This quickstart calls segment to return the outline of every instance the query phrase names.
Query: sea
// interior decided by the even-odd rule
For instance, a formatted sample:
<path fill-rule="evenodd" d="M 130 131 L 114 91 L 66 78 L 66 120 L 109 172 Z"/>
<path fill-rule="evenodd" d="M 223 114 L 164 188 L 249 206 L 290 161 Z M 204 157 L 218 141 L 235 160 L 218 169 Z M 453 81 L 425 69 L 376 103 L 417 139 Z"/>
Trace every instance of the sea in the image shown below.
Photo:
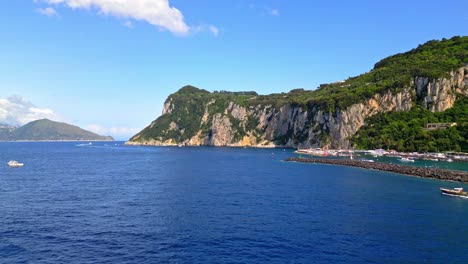
<path fill-rule="evenodd" d="M 468 199 L 441 195 L 439 187 L 468 187 L 466 184 L 413 177 L 378 171 L 340 166 L 284 162 L 285 158 L 295 156 L 292 150 L 194 147 L 148 147 L 124 146 L 122 142 L 21 142 L 7 143 L 0 143 L 0 263 L 468 263 Z M 5 164 L 10 160 L 17 160 L 26 164 L 21 168 L 10 168 Z M 454 168 L 466 170 L 466 164 L 453 163 Z"/>

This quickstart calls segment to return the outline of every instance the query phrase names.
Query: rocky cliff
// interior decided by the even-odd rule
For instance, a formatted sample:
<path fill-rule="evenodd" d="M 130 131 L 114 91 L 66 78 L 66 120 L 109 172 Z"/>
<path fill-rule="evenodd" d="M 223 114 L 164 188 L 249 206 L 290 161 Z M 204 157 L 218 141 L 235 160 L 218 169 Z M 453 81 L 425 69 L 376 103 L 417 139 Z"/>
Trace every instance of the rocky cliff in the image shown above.
<path fill-rule="evenodd" d="M 404 82 L 395 82 L 388 84 L 392 77 L 382 78 L 374 77 L 380 76 L 389 71 L 391 61 L 383 61 L 383 66 L 377 67 L 370 73 L 342 82 L 324 86 L 315 91 L 294 90 L 288 93 L 265 96 L 240 93 L 232 93 L 226 94 L 218 92 L 212 93 L 189 86 L 183 88 L 166 100 L 161 117 L 154 121 L 145 129 L 130 139 L 127 144 L 144 145 L 184 145 L 197 146 L 201 145 L 212 146 L 298 147 L 303 148 L 314 147 L 351 148 L 349 139 L 364 125 L 367 118 L 376 114 L 392 111 L 409 111 L 416 103 L 432 111 L 443 111 L 453 106 L 458 96 L 468 96 L 468 67 L 465 50 L 461 59 L 462 65 L 437 77 L 415 76 L 403 75 Z M 465 47 L 468 39 L 464 37 L 463 47 Z"/>

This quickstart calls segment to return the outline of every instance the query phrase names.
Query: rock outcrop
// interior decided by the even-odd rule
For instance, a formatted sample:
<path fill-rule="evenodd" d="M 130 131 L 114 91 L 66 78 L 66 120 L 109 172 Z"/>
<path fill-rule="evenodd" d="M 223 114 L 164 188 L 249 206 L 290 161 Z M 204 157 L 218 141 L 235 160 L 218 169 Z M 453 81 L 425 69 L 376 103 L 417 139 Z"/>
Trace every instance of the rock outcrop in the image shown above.
<path fill-rule="evenodd" d="M 462 94 L 468 97 L 468 89 L 465 88 L 468 86 L 468 65 L 459 69 L 450 73 L 450 78 L 442 78 L 432 82 L 426 77 L 419 77 L 415 78 L 414 83 L 419 101 L 424 106 L 434 112 L 440 112 L 452 107 L 456 99 L 457 94 Z"/>

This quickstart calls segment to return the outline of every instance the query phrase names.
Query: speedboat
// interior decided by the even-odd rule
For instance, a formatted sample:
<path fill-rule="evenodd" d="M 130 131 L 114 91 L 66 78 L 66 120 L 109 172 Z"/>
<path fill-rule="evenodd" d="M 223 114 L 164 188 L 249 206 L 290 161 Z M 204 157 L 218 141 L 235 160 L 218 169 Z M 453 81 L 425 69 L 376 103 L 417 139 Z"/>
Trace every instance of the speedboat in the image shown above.
<path fill-rule="evenodd" d="M 414 162 L 414 160 L 410 158 L 404 157 L 403 157 L 399 159 L 401 162 Z"/>
<path fill-rule="evenodd" d="M 16 168 L 24 166 L 24 164 L 14 160 L 11 160 L 6 164 L 10 167 Z"/>
<path fill-rule="evenodd" d="M 453 188 L 455 189 L 440 188 L 442 194 L 452 196 L 456 196 L 464 198 L 468 198 L 468 192 L 463 191 L 463 188 Z"/>
<path fill-rule="evenodd" d="M 375 161 L 371 159 L 362 159 L 362 161 L 367 162 L 374 163 Z"/>

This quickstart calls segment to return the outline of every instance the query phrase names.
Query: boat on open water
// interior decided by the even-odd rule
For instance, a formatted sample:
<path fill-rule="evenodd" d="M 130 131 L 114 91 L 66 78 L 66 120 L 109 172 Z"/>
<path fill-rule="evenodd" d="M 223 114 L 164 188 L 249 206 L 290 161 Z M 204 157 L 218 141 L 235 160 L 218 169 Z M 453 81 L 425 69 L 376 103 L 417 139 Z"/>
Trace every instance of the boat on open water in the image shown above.
<path fill-rule="evenodd" d="M 24 164 L 14 160 L 11 160 L 6 164 L 10 167 L 14 168 L 23 167 L 24 165 Z"/>
<path fill-rule="evenodd" d="M 440 188 L 442 194 L 451 196 L 455 196 L 464 198 L 468 198 L 468 192 L 466 192 L 462 189 L 464 188 L 453 188 L 455 189 Z"/>

